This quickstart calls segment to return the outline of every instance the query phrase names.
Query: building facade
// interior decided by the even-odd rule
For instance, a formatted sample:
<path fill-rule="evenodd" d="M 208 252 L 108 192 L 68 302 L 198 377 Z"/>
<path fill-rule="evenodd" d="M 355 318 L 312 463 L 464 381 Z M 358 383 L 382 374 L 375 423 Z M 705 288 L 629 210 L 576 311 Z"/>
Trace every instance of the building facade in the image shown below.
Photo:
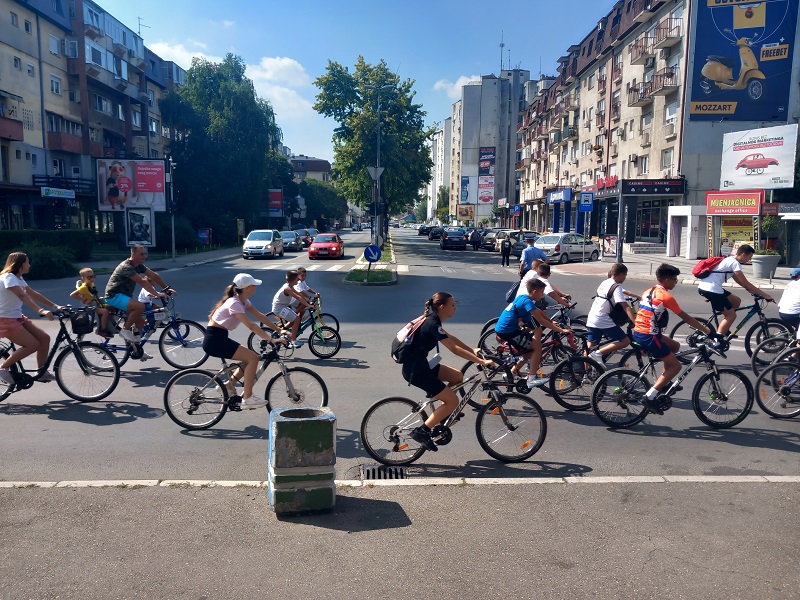
<path fill-rule="evenodd" d="M 331 164 L 327 160 L 301 155 L 293 155 L 290 160 L 294 170 L 294 181 L 298 183 L 306 179 L 313 179 L 327 182 L 331 182 Z"/>

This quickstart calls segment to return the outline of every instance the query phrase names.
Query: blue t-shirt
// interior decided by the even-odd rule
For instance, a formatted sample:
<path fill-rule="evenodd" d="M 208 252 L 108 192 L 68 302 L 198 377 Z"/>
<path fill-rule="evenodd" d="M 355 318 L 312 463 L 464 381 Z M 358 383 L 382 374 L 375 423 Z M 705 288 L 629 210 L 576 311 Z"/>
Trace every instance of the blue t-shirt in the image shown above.
<path fill-rule="evenodd" d="M 495 332 L 503 334 L 513 333 L 519 330 L 518 319 L 522 319 L 526 323 L 532 323 L 531 311 L 535 308 L 533 301 L 526 295 L 521 295 L 516 297 L 512 303 L 501 313 L 495 328 Z"/>
<path fill-rule="evenodd" d="M 539 259 L 546 262 L 547 260 L 547 254 L 543 250 L 532 245 L 528 245 L 522 252 L 520 258 L 520 262 L 524 264 L 524 268 L 530 269 L 534 260 Z"/>

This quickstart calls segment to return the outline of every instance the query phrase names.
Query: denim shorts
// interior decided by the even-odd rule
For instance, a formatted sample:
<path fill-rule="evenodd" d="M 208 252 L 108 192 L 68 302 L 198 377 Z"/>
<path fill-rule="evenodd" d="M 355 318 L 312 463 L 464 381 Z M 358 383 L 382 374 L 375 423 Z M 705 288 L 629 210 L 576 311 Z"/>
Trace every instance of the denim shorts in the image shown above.
<path fill-rule="evenodd" d="M 663 342 L 661 333 L 653 335 L 649 334 L 643 334 L 635 331 L 631 334 L 633 335 L 633 340 L 643 348 L 654 358 L 660 359 L 668 356 L 671 352 L 670 348 Z"/>
<path fill-rule="evenodd" d="M 615 342 L 623 339 L 627 337 L 626 333 L 618 325 L 610 328 L 603 328 L 587 327 L 588 331 L 587 340 L 592 343 L 599 343 L 604 335 L 610 341 Z"/>

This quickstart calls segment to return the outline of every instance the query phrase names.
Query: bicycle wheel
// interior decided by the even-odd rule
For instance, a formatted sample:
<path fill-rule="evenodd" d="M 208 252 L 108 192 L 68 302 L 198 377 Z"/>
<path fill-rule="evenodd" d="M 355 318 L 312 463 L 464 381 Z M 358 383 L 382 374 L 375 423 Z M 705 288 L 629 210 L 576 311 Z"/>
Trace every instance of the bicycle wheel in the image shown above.
<path fill-rule="evenodd" d="M 120 379 L 120 367 L 115 357 L 107 350 L 98 344 L 87 342 L 77 343 L 77 349 L 70 347 L 65 348 L 57 357 L 54 366 L 57 383 L 61 390 L 70 397 L 79 401 L 97 401 L 106 397 L 114 391 Z"/>
<path fill-rule="evenodd" d="M 426 449 L 408 435 L 411 431 L 424 423 L 428 416 L 420 406 L 407 398 L 397 397 L 389 397 L 378 401 L 369 408 L 362 419 L 360 431 L 364 449 L 372 458 L 385 465 L 406 465 L 416 461 Z"/>
<path fill-rule="evenodd" d="M 760 408 L 770 416 L 781 419 L 792 418 L 800 415 L 800 365 L 796 362 L 779 362 L 765 368 L 755 383 L 755 396 Z"/>
<path fill-rule="evenodd" d="M 532 399 L 519 393 L 499 394 L 494 395 L 493 399 L 479 411 L 476 421 L 476 435 L 479 443 L 485 452 L 492 457 L 503 462 L 521 462 L 535 454 L 541 447 L 546 437 L 547 431 L 546 419 L 541 407 Z"/>
<path fill-rule="evenodd" d="M 176 373 L 166 385 L 164 393 L 164 407 L 169 417 L 177 424 L 189 430 L 196 430 L 209 428 L 221 420 L 228 408 L 228 396 L 224 383 L 211 372 L 199 369 L 188 369 Z"/>
<path fill-rule="evenodd" d="M 739 371 L 732 368 L 718 368 L 716 372 L 708 372 L 701 376 L 695 386 L 692 396 L 692 406 L 699 419 L 704 423 L 715 428 L 728 428 L 736 425 L 745 419 L 753 407 L 754 396 L 753 387 L 749 380 Z"/>
<path fill-rule="evenodd" d="M 293 367 L 274 375 L 267 384 L 264 397 L 267 401 L 267 411 L 275 408 L 294 407 L 300 407 L 317 408 L 327 406 L 328 402 L 328 391 L 326 385 L 321 377 L 309 369 L 302 367 Z"/>
<path fill-rule="evenodd" d="M 749 357 L 752 357 L 754 349 L 765 340 L 775 337 L 785 337 L 790 338 L 795 335 L 790 326 L 779 319 L 769 318 L 762 322 L 758 322 L 753 325 L 747 333 L 744 342 L 745 349 Z"/>
<path fill-rule="evenodd" d="M 308 339 L 309 347 L 312 353 L 319 358 L 326 358 L 334 356 L 339 350 L 341 346 L 341 339 L 338 333 L 333 329 L 329 327 L 315 327 Z"/>
<path fill-rule="evenodd" d="M 642 401 L 651 384 L 645 377 L 639 377 L 639 372 L 632 369 L 618 368 L 606 372 L 598 378 L 592 393 L 591 405 L 594 413 L 602 422 L 612 428 L 628 428 L 642 421 L 649 412 Z"/>
<path fill-rule="evenodd" d="M 482 336 L 488 331 L 494 331 L 496 325 L 500 317 L 496 317 L 491 319 L 484 324 L 479 335 Z"/>
<path fill-rule="evenodd" d="M 512 391 L 515 384 L 514 378 L 510 376 L 510 368 L 505 370 L 506 377 L 509 377 L 508 381 L 502 379 L 502 372 L 497 374 L 496 377 L 491 380 L 494 386 L 506 391 Z M 476 410 L 479 409 L 489 401 L 488 393 L 473 393 L 468 401 L 468 405 Z M 479 364 L 469 361 L 462 366 L 461 371 L 465 380 L 479 373 L 482 368 Z M 477 386 L 482 386 L 484 382 L 482 378 L 476 380 L 469 385 L 458 390 L 458 394 L 462 398 L 473 390 Z"/>
<path fill-rule="evenodd" d="M 671 331 L 669 337 L 681 344 L 680 352 L 675 354 L 680 363 L 685 365 L 690 363 L 694 357 L 693 355 L 686 356 L 681 353 L 690 348 L 687 339 L 696 330 L 687 323 L 681 320 Z M 704 319 L 695 317 L 698 321 L 711 328 L 712 331 L 716 331 L 716 326 L 711 319 Z"/>
<path fill-rule="evenodd" d="M 159 351 L 166 362 L 173 367 L 180 369 L 199 367 L 209 358 L 202 346 L 206 329 L 197 322 L 181 319 L 174 322 L 162 331 L 159 340 Z"/>
<path fill-rule="evenodd" d="M 338 332 L 340 328 L 340 324 L 338 319 L 333 315 L 329 313 L 321 313 L 316 316 L 316 321 L 320 327 L 329 327 L 333 329 Z"/>
<path fill-rule="evenodd" d="M 777 357 L 788 348 L 792 341 L 789 337 L 771 337 L 758 344 L 751 357 L 751 368 L 755 375 L 759 375 L 762 370 L 767 366 L 773 363 Z"/>
<path fill-rule="evenodd" d="M 646 351 L 634 347 L 624 350 L 621 354 L 617 363 L 617 367 L 632 369 L 637 371 L 644 367 L 648 360 Z"/>
<path fill-rule="evenodd" d="M 478 344 L 478 346 L 481 350 L 490 354 L 498 354 L 498 347 L 502 342 L 498 340 L 494 328 L 491 328 L 481 335 Z"/>
<path fill-rule="evenodd" d="M 572 356 L 560 362 L 550 376 L 549 382 L 551 394 L 556 402 L 566 409 L 575 411 L 586 410 L 591 407 L 591 397 L 595 382 L 605 369 L 597 361 L 585 356 Z"/>

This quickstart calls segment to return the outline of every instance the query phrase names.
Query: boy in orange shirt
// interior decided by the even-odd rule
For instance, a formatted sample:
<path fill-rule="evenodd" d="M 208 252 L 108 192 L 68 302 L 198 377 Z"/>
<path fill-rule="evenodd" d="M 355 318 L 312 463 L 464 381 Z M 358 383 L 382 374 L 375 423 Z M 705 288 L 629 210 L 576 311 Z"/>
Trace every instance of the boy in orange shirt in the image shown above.
<path fill-rule="evenodd" d="M 650 411 L 663 416 L 663 412 L 654 401 L 659 394 L 681 370 L 681 365 L 674 353 L 679 352 L 680 344 L 661 333 L 668 325 L 668 309 L 692 327 L 711 336 L 711 330 L 681 309 L 674 297 L 668 292 L 676 287 L 680 271 L 676 267 L 663 263 L 656 271 L 657 284 L 642 294 L 633 329 L 633 340 L 649 352 L 651 356 L 662 361 L 664 366 L 663 372 L 646 394 L 644 404 Z"/>

